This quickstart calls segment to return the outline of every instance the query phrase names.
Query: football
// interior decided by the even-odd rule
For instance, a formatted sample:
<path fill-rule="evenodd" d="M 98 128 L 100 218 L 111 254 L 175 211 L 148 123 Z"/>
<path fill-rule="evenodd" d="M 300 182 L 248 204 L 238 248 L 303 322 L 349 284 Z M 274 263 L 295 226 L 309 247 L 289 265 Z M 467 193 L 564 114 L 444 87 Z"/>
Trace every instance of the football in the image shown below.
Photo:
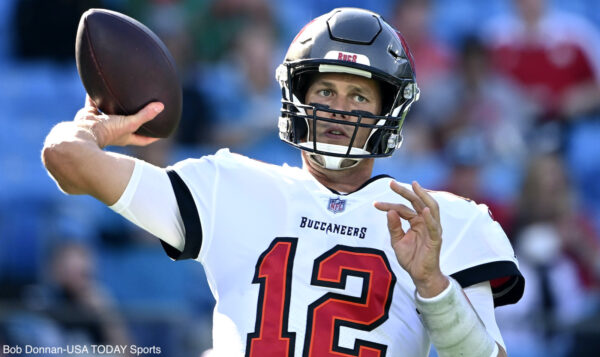
<path fill-rule="evenodd" d="M 132 18 L 118 12 L 102 9 L 90 9 L 83 14 L 80 20 L 76 37 L 76 65 L 81 80 L 86 91 L 101 111 L 107 114 L 129 115 L 137 112 L 150 102 L 159 101 L 164 104 L 164 109 L 157 117 L 141 126 L 136 133 L 144 136 L 166 138 L 174 132 L 180 120 L 182 107 L 182 91 L 174 59 L 160 38 L 143 24 Z"/>

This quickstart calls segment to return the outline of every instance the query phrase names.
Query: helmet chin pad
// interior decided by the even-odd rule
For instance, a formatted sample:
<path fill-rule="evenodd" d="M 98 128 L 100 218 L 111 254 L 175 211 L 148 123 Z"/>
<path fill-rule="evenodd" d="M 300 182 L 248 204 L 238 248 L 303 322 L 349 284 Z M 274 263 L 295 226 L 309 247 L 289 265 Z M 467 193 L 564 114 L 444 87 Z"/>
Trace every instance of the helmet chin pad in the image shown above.
<path fill-rule="evenodd" d="M 308 159 L 317 165 L 323 168 L 330 170 L 335 170 L 335 171 L 347 169 L 355 167 L 363 159 L 352 159 L 336 157 L 329 156 L 312 153 L 307 153 Z"/>
<path fill-rule="evenodd" d="M 325 152 L 343 155 L 348 151 L 348 147 L 341 145 L 330 144 L 318 142 L 306 142 L 299 145 L 302 148 L 314 149 L 318 152 L 307 152 L 307 157 L 314 163 L 323 168 L 331 170 L 339 170 L 348 169 L 356 166 L 363 158 L 352 158 L 326 155 Z M 363 149 L 354 147 L 350 149 L 350 155 L 367 155 L 370 153 Z"/>

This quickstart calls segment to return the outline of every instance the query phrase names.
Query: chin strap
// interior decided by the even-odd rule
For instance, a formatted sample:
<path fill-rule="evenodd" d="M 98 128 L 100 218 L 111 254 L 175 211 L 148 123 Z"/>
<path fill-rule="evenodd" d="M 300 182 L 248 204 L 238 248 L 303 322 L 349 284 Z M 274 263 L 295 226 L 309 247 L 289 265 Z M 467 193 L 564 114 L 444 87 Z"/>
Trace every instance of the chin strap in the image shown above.
<path fill-rule="evenodd" d="M 339 170 L 348 169 L 356 166 L 363 158 L 353 158 L 337 157 L 309 152 L 307 152 L 309 159 L 320 167 L 331 170 Z M 349 148 L 346 146 L 316 142 L 316 149 L 319 151 L 336 153 L 337 154 L 346 154 Z M 363 149 L 352 147 L 349 154 L 354 155 L 367 155 L 371 153 Z M 315 143 L 311 141 L 298 144 L 301 146 L 311 150 L 315 149 Z"/>

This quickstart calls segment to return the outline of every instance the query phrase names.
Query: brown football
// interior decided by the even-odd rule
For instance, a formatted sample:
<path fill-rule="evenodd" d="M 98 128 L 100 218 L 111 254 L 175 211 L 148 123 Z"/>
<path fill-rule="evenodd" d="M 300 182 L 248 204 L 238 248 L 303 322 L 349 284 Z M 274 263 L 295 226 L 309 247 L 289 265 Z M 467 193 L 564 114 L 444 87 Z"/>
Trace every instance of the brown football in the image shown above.
<path fill-rule="evenodd" d="M 164 104 L 164 110 L 155 118 L 138 129 L 137 134 L 153 137 L 166 138 L 174 132 L 180 120 L 182 107 L 182 91 L 175 63 L 166 46 L 150 29 L 136 20 L 118 12 L 102 9 L 90 9 L 83 14 L 80 20 L 76 40 L 76 62 L 79 75 L 87 93 L 102 112 L 109 114 L 131 115 L 137 112 L 150 102 L 159 101 Z"/>

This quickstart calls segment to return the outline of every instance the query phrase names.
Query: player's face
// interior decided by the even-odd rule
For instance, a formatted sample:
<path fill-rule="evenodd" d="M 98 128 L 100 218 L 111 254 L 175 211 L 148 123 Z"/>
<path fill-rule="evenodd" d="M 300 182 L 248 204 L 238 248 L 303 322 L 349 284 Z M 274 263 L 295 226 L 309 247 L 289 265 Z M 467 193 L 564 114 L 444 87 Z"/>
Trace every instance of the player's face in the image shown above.
<path fill-rule="evenodd" d="M 379 115 L 381 110 L 381 95 L 379 86 L 374 80 L 364 77 L 339 73 L 323 73 L 316 76 L 307 91 L 305 100 L 307 104 L 314 103 L 325 105 L 332 109 L 349 112 L 358 111 Z M 318 121 L 316 131 L 316 142 L 348 146 L 356 127 L 348 125 Z M 363 147 L 372 129 L 360 127 L 353 144 L 354 147 Z M 350 116 L 318 111 L 317 116 L 352 122 L 358 122 L 358 116 Z M 362 119 L 362 123 L 374 124 L 375 119 Z M 309 132 L 312 137 L 313 123 L 309 119 Z M 307 114 L 312 115 L 312 111 Z"/>

